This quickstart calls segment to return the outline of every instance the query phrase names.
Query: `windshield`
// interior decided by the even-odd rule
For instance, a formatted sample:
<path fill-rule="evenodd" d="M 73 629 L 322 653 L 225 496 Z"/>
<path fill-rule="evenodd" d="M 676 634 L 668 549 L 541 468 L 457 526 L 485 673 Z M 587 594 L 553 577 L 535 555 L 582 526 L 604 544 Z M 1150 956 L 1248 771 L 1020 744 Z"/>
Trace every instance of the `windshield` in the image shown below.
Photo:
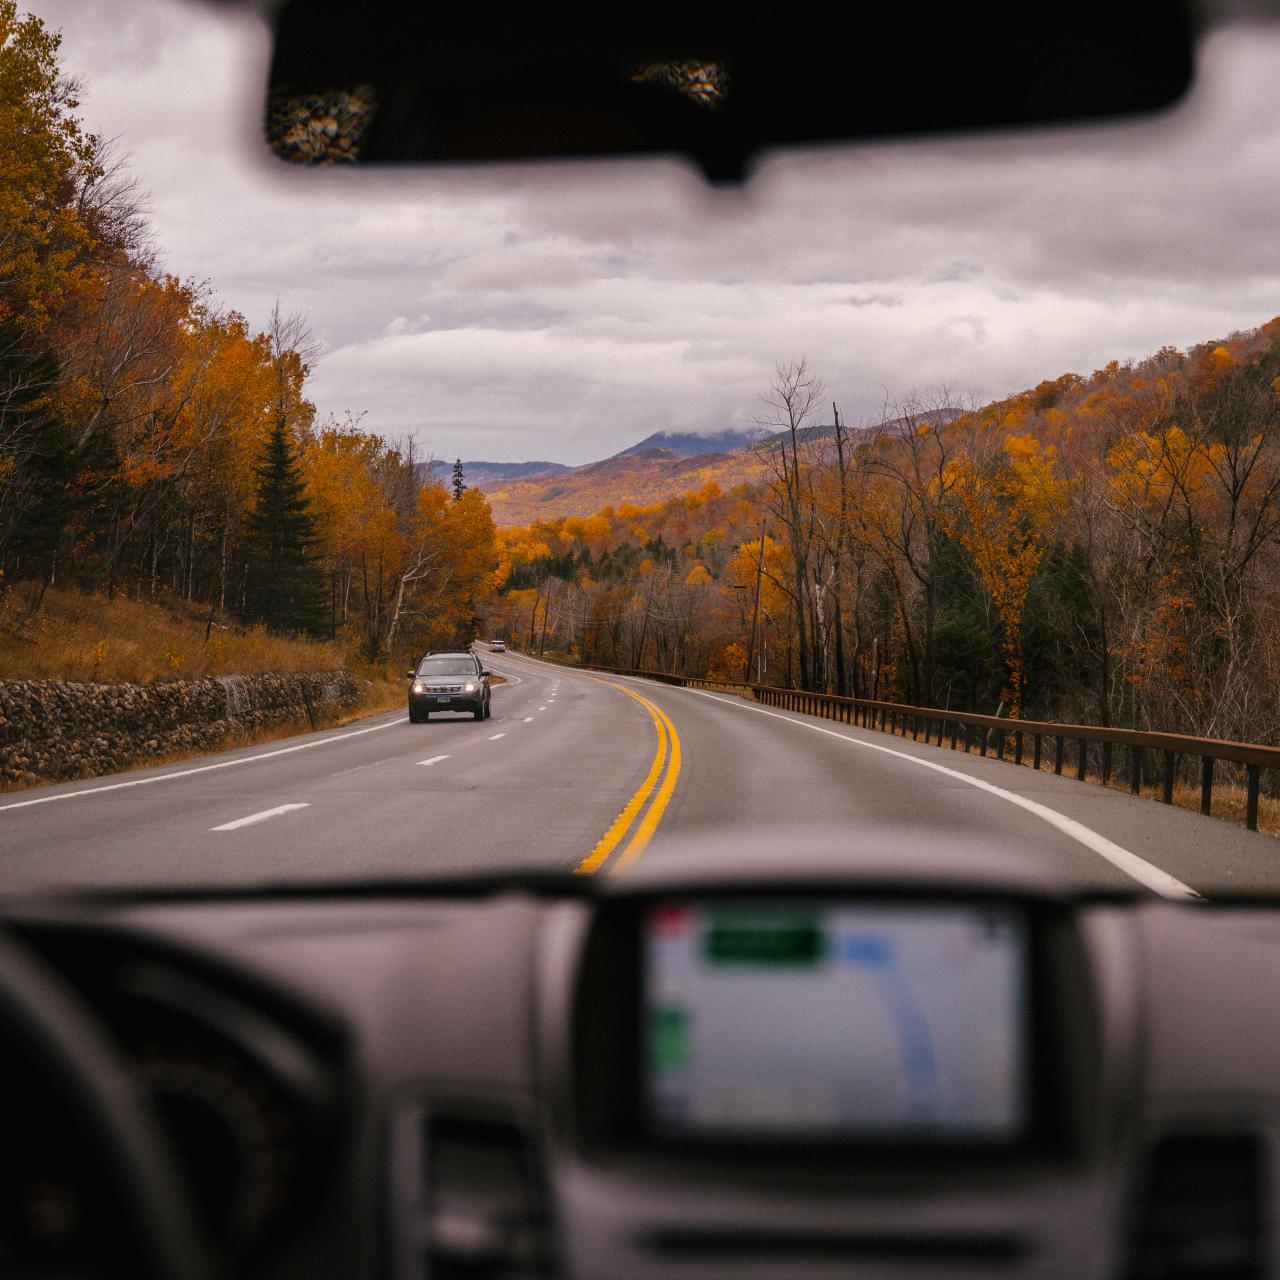
<path fill-rule="evenodd" d="M 678 159 L 389 171 L 343 166 L 341 148 L 359 145 L 360 96 L 302 104 L 270 126 L 310 167 L 281 165 L 264 147 L 259 97 L 272 51 L 265 20 L 245 7 L 140 1 L 0 0 L 0 150 L 7 158 L 0 255 L 0 888 L 267 884 L 630 868 L 650 845 L 709 827 L 862 828 L 1013 839 L 1039 867 L 1087 889 L 1274 896 L 1280 889 L 1277 732 L 1280 724 L 1280 270 L 1273 227 L 1280 172 L 1280 31 L 1269 25 L 1221 25 L 1201 42 L 1195 86 L 1169 113 L 1111 124 L 835 146 L 765 155 L 742 186 L 714 187 Z M 455 698 L 414 688 L 415 678 L 475 676 L 474 651 L 491 674 Z"/>
<path fill-rule="evenodd" d="M 426 657 L 419 665 L 418 672 L 420 676 L 476 676 L 476 664 L 465 657 L 454 656 Z"/>

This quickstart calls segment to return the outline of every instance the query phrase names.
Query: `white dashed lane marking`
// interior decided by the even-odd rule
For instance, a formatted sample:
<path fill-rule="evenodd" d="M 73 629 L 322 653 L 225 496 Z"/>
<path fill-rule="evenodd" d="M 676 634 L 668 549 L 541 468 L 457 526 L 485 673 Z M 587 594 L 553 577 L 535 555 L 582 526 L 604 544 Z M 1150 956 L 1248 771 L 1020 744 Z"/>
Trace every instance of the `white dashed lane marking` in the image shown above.
<path fill-rule="evenodd" d="M 283 805 L 232 821 L 210 829 L 216 832 L 230 831 L 249 826 L 288 812 L 309 807 L 307 803 L 294 803 Z"/>
<path fill-rule="evenodd" d="M 504 737 L 507 735 L 504 733 L 496 733 L 498 734 L 491 735 L 488 740 L 493 741 Z"/>
<path fill-rule="evenodd" d="M 420 766 L 430 766 L 452 757 L 448 754 L 444 754 L 431 757 L 427 759 L 417 762 Z"/>

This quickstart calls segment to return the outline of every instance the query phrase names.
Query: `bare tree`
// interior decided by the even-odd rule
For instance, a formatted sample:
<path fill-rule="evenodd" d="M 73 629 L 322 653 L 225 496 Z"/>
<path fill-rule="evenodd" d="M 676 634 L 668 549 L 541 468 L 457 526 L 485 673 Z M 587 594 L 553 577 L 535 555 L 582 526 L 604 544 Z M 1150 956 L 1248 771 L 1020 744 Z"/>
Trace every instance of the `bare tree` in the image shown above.
<path fill-rule="evenodd" d="M 764 411 L 755 424 L 764 435 L 753 447 L 757 456 L 766 463 L 773 477 L 769 507 L 774 518 L 785 530 L 792 561 L 790 592 L 794 599 L 798 662 L 801 688 L 822 688 L 826 680 L 820 661 L 815 666 L 812 639 L 816 595 L 811 564 L 814 555 L 816 508 L 811 458 L 814 420 L 825 394 L 823 384 L 804 355 L 776 364 L 769 391 L 763 396 Z"/>

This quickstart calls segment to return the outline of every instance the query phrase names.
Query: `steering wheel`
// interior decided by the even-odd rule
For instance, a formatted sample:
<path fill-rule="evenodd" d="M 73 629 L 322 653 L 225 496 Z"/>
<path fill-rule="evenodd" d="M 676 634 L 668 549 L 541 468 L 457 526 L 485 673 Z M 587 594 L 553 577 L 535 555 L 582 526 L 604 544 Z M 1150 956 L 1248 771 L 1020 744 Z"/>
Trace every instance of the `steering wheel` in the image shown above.
<path fill-rule="evenodd" d="M 105 1194 L 110 1196 L 115 1235 L 128 1248 L 127 1273 L 150 1280 L 206 1280 L 214 1274 L 201 1229 L 183 1195 L 182 1185 L 159 1128 L 100 1031 L 68 987 L 10 935 L 0 930 L 0 1040 L 7 1056 L 30 1068 L 55 1094 L 84 1151 L 101 1172 Z"/>

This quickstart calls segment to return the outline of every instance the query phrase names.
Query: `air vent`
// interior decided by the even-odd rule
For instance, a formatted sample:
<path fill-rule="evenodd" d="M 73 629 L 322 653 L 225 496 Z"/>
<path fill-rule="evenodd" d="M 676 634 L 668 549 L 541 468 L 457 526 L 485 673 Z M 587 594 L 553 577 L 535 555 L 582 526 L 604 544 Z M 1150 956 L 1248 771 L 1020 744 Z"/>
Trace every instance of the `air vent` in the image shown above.
<path fill-rule="evenodd" d="M 1266 1165 L 1263 1145 L 1256 1136 L 1246 1134 L 1174 1135 L 1158 1141 L 1151 1149 L 1145 1182 L 1139 1197 L 1131 1280 L 1249 1280 L 1266 1275 L 1269 1252 L 1266 1211 Z"/>
<path fill-rule="evenodd" d="M 551 1275 L 548 1222 L 542 1181 L 529 1137 L 517 1125 L 502 1121 L 432 1117 L 427 1119 L 424 1145 L 427 1242 L 425 1274 L 432 1280 L 534 1280 Z"/>

